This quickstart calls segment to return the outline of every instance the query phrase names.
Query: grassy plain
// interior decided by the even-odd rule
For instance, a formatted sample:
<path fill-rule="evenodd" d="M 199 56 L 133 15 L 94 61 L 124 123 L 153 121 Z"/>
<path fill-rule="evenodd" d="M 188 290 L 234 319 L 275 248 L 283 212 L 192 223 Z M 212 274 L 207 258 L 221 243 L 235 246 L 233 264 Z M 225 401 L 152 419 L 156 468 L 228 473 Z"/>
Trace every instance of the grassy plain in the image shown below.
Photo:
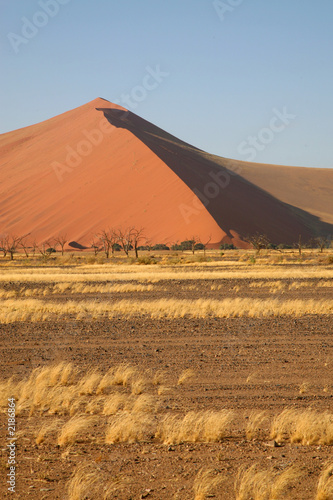
<path fill-rule="evenodd" d="M 3 479 L 8 470 L 6 442 L 7 399 L 16 398 L 17 494 L 9 494 L 4 479 L 0 485 L 1 498 L 62 499 L 112 499 L 201 500 L 208 498 L 239 500 L 259 499 L 328 500 L 333 498 L 332 454 L 333 436 L 332 322 L 333 306 L 333 269 L 329 253 L 303 252 L 302 258 L 294 251 L 275 252 L 227 251 L 222 255 L 211 250 L 204 255 L 146 255 L 145 265 L 119 258 L 108 261 L 78 254 L 45 262 L 20 258 L 12 262 L 0 261 L 0 395 L 2 432 L 1 467 Z"/>

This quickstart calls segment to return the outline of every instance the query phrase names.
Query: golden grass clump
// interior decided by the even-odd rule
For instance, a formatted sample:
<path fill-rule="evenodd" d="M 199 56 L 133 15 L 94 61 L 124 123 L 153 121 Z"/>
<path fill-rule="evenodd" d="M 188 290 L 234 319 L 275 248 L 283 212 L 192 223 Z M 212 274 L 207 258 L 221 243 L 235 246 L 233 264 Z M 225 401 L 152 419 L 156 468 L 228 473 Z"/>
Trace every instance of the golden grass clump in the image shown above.
<path fill-rule="evenodd" d="M 79 440 L 83 440 L 83 435 L 87 438 L 87 432 L 97 421 L 95 417 L 88 417 L 84 415 L 80 415 L 73 417 L 63 426 L 58 435 L 58 445 L 63 446 L 74 443 Z"/>
<path fill-rule="evenodd" d="M 178 385 L 182 385 L 189 381 L 189 379 L 194 377 L 195 375 L 195 371 L 192 369 L 187 369 L 183 370 L 179 377 L 177 384 Z"/>
<path fill-rule="evenodd" d="M 94 370 L 89 371 L 86 375 L 82 377 L 78 384 L 77 388 L 79 395 L 86 395 L 84 394 L 92 395 L 97 389 L 102 378 L 102 375 L 96 371 Z"/>
<path fill-rule="evenodd" d="M 118 265 L 115 270 L 114 266 L 82 266 L 74 268 L 53 267 L 51 271 L 40 268 L 31 268 L 28 273 L 26 269 L 2 269 L 0 275 L 0 282 L 18 282 L 22 283 L 39 282 L 75 283 L 131 281 L 148 282 L 155 283 L 161 280 L 187 280 L 246 279 L 312 279 L 316 278 L 328 280 L 333 277 L 333 270 L 317 266 L 300 266 L 296 264 L 292 267 L 264 265 L 254 265 L 248 270 L 246 263 L 238 262 L 235 269 L 231 269 L 230 264 L 235 267 L 235 263 L 214 262 L 208 263 L 196 263 L 196 267 L 200 267 L 200 270 L 182 270 L 177 267 L 173 269 L 169 269 L 162 266 L 157 266 L 144 268 L 127 265 Z M 205 269 L 209 264 L 215 268 L 211 270 Z M 245 253 L 244 258 L 248 258 Z"/>
<path fill-rule="evenodd" d="M 298 317 L 307 314 L 329 315 L 333 313 L 333 299 L 304 299 L 284 300 L 280 298 L 270 299 L 238 298 L 225 298 L 221 300 L 207 299 L 192 300 L 188 299 L 169 299 L 163 298 L 155 300 L 121 300 L 113 302 L 97 302 L 92 300 L 78 301 L 73 300 L 62 303 L 32 299 L 15 299 L 3 301 L 0 316 L 0 323 L 10 323 L 18 321 L 29 321 L 33 322 L 44 321 L 69 315 L 75 315 L 77 319 L 108 317 L 110 318 L 120 314 L 129 317 L 147 315 L 153 318 L 160 318 L 164 317 L 177 318 L 188 316 L 193 318 L 218 317 L 257 317 L 292 316 Z"/>
<path fill-rule="evenodd" d="M 157 370 L 154 374 L 152 380 L 153 385 L 158 386 L 159 386 L 165 383 L 166 379 L 166 372 L 163 370 Z"/>
<path fill-rule="evenodd" d="M 172 390 L 172 388 L 167 386 L 161 385 L 160 385 L 157 391 L 158 395 L 161 396 L 162 396 L 171 392 Z"/>
<path fill-rule="evenodd" d="M 110 368 L 104 375 L 101 379 L 98 386 L 96 390 L 96 394 L 102 394 L 107 393 L 110 388 L 114 385 L 114 368 Z"/>
<path fill-rule="evenodd" d="M 101 414 L 103 410 L 105 403 L 105 397 L 101 396 L 97 396 L 88 401 L 86 406 L 85 409 L 85 413 L 90 414 Z"/>
<path fill-rule="evenodd" d="M 139 395 L 133 403 L 131 410 L 132 413 L 157 413 L 159 409 L 160 405 L 160 403 L 157 399 L 156 397 L 149 395 Z"/>
<path fill-rule="evenodd" d="M 183 417 L 172 415 L 166 415 L 159 425 L 156 435 L 164 444 L 179 444 L 183 442 L 217 442 L 223 439 L 226 435 L 228 427 L 233 418 L 233 412 L 228 410 L 223 410 L 219 411 L 213 411 L 189 412 Z"/>
<path fill-rule="evenodd" d="M 194 481 L 193 487 L 194 493 L 194 500 L 205 500 L 208 496 L 212 496 L 217 489 L 220 484 L 225 480 L 221 475 L 217 475 L 213 469 L 206 469 L 202 468 L 198 473 Z"/>
<path fill-rule="evenodd" d="M 320 281 L 317 283 L 317 287 L 333 287 L 333 280 L 329 280 L 331 281 Z"/>
<path fill-rule="evenodd" d="M 46 441 L 46 440 L 50 440 L 50 437 L 54 437 L 55 440 L 56 436 L 56 435 L 59 428 L 63 423 L 63 422 L 58 420 L 54 420 L 50 423 L 48 423 L 44 424 L 38 432 L 35 441 L 37 445 L 38 445 Z"/>
<path fill-rule="evenodd" d="M 132 443 L 150 439 L 154 436 L 156 424 L 155 420 L 152 416 L 142 413 L 136 414 L 128 414 L 124 413 L 117 415 L 110 421 L 106 431 L 105 444 L 112 444 L 120 442 Z"/>
<path fill-rule="evenodd" d="M 33 370 L 28 378 L 17 383 L 16 390 L 16 397 L 18 401 L 17 408 L 17 412 L 19 415 L 22 411 L 30 409 L 31 415 L 36 409 L 43 410 L 47 409 L 55 413 L 58 411 L 53 411 L 55 406 L 59 409 L 59 404 L 67 399 L 70 391 L 72 399 L 72 390 L 67 387 L 68 382 L 73 382 L 77 372 L 71 363 L 60 363 L 60 364 L 37 368 Z"/>
<path fill-rule="evenodd" d="M 255 464 L 247 469 L 245 468 L 240 468 L 235 483 L 236 500 L 278 500 L 290 498 L 287 490 L 297 481 L 300 476 L 300 472 L 296 468 L 292 466 L 279 473 L 272 468 L 267 470 L 259 470 L 258 466 Z"/>
<path fill-rule="evenodd" d="M 141 377 L 136 379 L 131 382 L 131 393 L 134 395 L 139 395 L 143 393 L 146 389 L 148 385 L 148 381 L 143 377 Z"/>
<path fill-rule="evenodd" d="M 307 382 L 302 382 L 304 383 L 300 384 L 299 390 L 299 394 L 303 394 L 307 392 L 310 388 L 310 384 Z"/>
<path fill-rule="evenodd" d="M 118 393 L 110 395 L 106 398 L 103 409 L 102 413 L 105 415 L 112 415 L 116 414 L 119 410 L 124 409 L 129 397 L 127 395 L 119 393 Z"/>
<path fill-rule="evenodd" d="M 117 368 L 114 373 L 113 382 L 114 385 L 121 385 L 125 386 L 129 385 L 131 378 L 135 375 L 137 371 L 136 368 L 128 364 L 122 364 L 117 367 Z"/>
<path fill-rule="evenodd" d="M 325 464 L 325 468 L 322 472 L 319 478 L 315 500 L 333 500 L 333 462 L 328 462 Z"/>
<path fill-rule="evenodd" d="M 324 445 L 329 445 L 333 444 L 333 414 L 326 412 L 320 412 L 310 409 L 303 410 L 291 409 L 285 409 L 283 412 L 274 418 L 271 428 L 271 438 L 279 442 L 283 442 L 300 443 L 304 445 L 311 445 L 315 444 Z"/>
<path fill-rule="evenodd" d="M 113 478 L 99 468 L 96 463 L 91 462 L 91 463 L 80 464 L 74 472 L 67 486 L 68 500 L 81 500 L 87 498 L 102 500 L 111 500 L 114 496 L 115 491 L 124 487 L 125 481 L 120 478 Z"/>
<path fill-rule="evenodd" d="M 264 433 L 262 426 L 268 418 L 266 411 L 252 411 L 249 416 L 246 427 L 246 438 L 249 440 L 253 440 L 262 438 Z"/>
<path fill-rule="evenodd" d="M 118 293 L 137 292 L 141 292 L 150 291 L 154 289 L 153 285 L 131 284 L 96 284 L 92 285 L 82 282 L 84 283 L 57 283 L 54 287 L 52 293 L 54 294 L 63 293 L 68 291 L 72 294 L 87 294 L 92 293 L 96 294 L 105 293 Z"/>
<path fill-rule="evenodd" d="M 13 377 L 3 381 L 0 381 L 0 406 L 2 407 L 7 406 L 9 398 L 13 397 L 17 398 L 18 392 L 18 384 L 15 382 Z"/>

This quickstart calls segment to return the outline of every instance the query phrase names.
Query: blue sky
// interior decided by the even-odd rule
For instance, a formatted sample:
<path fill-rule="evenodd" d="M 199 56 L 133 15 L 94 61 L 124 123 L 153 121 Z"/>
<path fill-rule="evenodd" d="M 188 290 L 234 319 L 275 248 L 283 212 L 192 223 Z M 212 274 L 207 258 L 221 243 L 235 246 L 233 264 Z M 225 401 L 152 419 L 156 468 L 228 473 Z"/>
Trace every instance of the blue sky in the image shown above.
<path fill-rule="evenodd" d="M 319 167 L 333 167 L 331 155 L 333 103 L 333 67 L 332 60 L 333 38 L 333 4 L 331 0 L 124 0 L 0 0 L 0 133 L 36 123 L 100 97 L 125 105 L 124 96 L 131 96 L 132 111 L 180 138 L 211 153 L 231 158 L 267 163 Z M 148 74 L 160 74 L 153 80 Z M 275 116 L 285 117 L 277 123 Z"/>

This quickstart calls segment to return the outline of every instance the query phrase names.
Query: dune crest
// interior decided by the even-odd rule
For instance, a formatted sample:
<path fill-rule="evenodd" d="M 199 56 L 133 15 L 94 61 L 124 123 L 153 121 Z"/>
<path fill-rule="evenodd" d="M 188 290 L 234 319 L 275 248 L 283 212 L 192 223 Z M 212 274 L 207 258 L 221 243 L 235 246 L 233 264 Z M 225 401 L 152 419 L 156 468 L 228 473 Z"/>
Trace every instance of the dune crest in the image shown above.
<path fill-rule="evenodd" d="M 215 248 L 222 242 L 231 242 L 239 246 L 246 246 L 245 237 L 256 232 L 265 233 L 273 242 L 293 243 L 301 233 L 305 240 L 315 235 L 332 233 L 333 213 L 333 169 L 316 169 L 259 165 L 225 159 L 204 152 L 176 138 L 122 107 L 99 98 L 84 105 L 38 124 L 0 135 L 0 234 L 31 235 L 39 243 L 62 234 L 82 245 L 89 245 L 96 233 L 109 227 L 145 227 L 145 233 L 153 243 L 165 243 L 170 244 L 197 236 L 204 242 L 209 241 Z"/>

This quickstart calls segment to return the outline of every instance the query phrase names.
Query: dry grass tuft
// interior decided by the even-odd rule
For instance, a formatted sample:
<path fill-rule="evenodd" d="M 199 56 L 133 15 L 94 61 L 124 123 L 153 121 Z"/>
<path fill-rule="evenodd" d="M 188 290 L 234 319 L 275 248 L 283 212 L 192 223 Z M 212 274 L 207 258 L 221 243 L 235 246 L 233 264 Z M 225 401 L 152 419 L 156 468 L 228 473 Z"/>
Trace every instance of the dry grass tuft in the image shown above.
<path fill-rule="evenodd" d="M 333 500 L 333 462 L 327 462 L 324 469 L 321 474 L 318 483 L 317 492 L 315 500 Z"/>
<path fill-rule="evenodd" d="M 164 444 L 179 444 L 183 442 L 217 442 L 225 437 L 229 425 L 233 417 L 233 412 L 228 410 L 223 410 L 219 411 L 212 411 L 190 412 L 183 417 L 172 415 L 166 415 L 160 424 L 155 438 L 161 439 Z"/>
<path fill-rule="evenodd" d="M 189 379 L 194 377 L 195 375 L 195 373 L 193 369 L 185 369 L 181 374 L 178 380 L 177 385 L 182 385 L 189 380 Z"/>
<path fill-rule="evenodd" d="M 105 401 L 105 402 L 102 414 L 107 415 L 112 415 L 116 414 L 119 410 L 124 409 L 126 404 L 128 400 L 128 396 L 124 394 L 116 393 L 117 394 L 110 395 Z"/>
<path fill-rule="evenodd" d="M 97 396 L 88 401 L 85 409 L 85 413 L 90 414 L 101 414 L 105 404 L 105 397 L 99 397 Z"/>
<path fill-rule="evenodd" d="M 164 298 L 153 300 L 122 300 L 111 302 L 97 302 L 93 300 L 76 301 L 72 300 L 62 303 L 32 299 L 15 299 L 3 301 L 0 313 L 0 323 L 8 323 L 23 321 L 39 322 L 72 315 L 81 320 L 85 318 L 96 319 L 102 317 L 111 318 L 120 314 L 129 317 L 147 315 L 153 318 L 181 318 L 187 316 L 195 318 L 216 317 L 228 318 L 233 317 L 259 317 L 292 316 L 298 317 L 307 314 L 329 315 L 333 314 L 333 299 L 290 299 L 284 300 L 280 298 L 264 299 L 238 298 L 225 298 L 221 300 L 203 299 L 192 300 L 188 299 L 168 299 Z"/>
<path fill-rule="evenodd" d="M 170 387 L 166 387 L 168 386 L 161 385 L 158 389 L 157 394 L 158 392 L 158 395 L 162 396 L 166 394 L 171 392 L 172 390 L 172 388 Z"/>
<path fill-rule="evenodd" d="M 248 375 L 247 380 L 246 378 L 246 383 L 253 383 L 255 379 L 256 379 L 259 374 L 259 372 L 257 371 L 254 372 Z"/>
<path fill-rule="evenodd" d="M 18 400 L 17 409 L 17 413 L 20 414 L 24 411 L 29 410 L 31 415 L 37 410 L 42 411 L 49 411 L 49 413 L 64 413 L 69 406 L 74 396 L 74 390 L 72 385 L 77 375 L 77 371 L 71 363 L 59 363 L 61 364 L 43 367 L 33 370 L 28 378 L 17 383 L 14 391 L 16 399 Z"/>
<path fill-rule="evenodd" d="M 135 414 L 128 414 L 124 413 L 114 417 L 110 422 L 108 427 L 107 427 L 105 440 L 106 444 L 111 444 L 123 442 L 132 443 L 150 439 L 154 436 L 156 425 L 155 419 L 151 416 L 143 413 Z"/>
<path fill-rule="evenodd" d="M 83 438 L 82 434 L 86 435 L 88 430 L 91 426 L 97 422 L 96 417 L 88 417 L 84 415 L 79 415 L 71 418 L 63 427 L 60 432 L 58 436 L 58 445 L 63 446 L 74 443 L 80 439 L 78 438 Z"/>
<path fill-rule="evenodd" d="M 213 469 L 201 469 L 198 473 L 194 481 L 193 489 L 194 491 L 194 500 L 204 500 L 209 497 L 213 496 L 213 492 L 216 491 L 217 487 L 225 480 L 221 475 L 217 475 Z"/>
<path fill-rule="evenodd" d="M 152 383 L 153 381 L 153 385 L 161 385 L 165 383 L 166 379 L 166 372 L 163 370 L 158 370 L 154 373 Z"/>
<path fill-rule="evenodd" d="M 134 395 L 139 395 L 143 393 L 146 389 L 148 385 L 148 381 L 145 378 L 141 377 L 136 379 L 131 382 L 131 393 Z"/>
<path fill-rule="evenodd" d="M 62 421 L 54 420 L 50 423 L 44 424 L 39 431 L 36 437 L 35 441 L 37 445 L 38 445 L 50 439 L 50 437 L 56 437 L 56 432 L 57 432 L 59 428 L 63 423 Z"/>
<path fill-rule="evenodd" d="M 320 412 L 310 409 L 305 410 L 289 409 L 285 409 L 282 413 L 274 418 L 271 429 L 271 438 L 279 442 L 283 442 L 300 443 L 304 445 L 311 445 L 315 444 L 324 445 L 329 445 L 333 444 L 333 415 L 327 412 Z"/>
<path fill-rule="evenodd" d="M 310 388 L 310 384 L 308 382 L 304 382 L 300 385 L 299 390 L 299 394 L 303 394 L 307 392 L 308 392 L 309 388 Z"/>
<path fill-rule="evenodd" d="M 131 409 L 132 413 L 154 413 L 154 414 L 158 412 L 160 406 L 160 402 L 153 396 L 149 395 L 139 395 L 139 397 L 135 400 Z"/>
<path fill-rule="evenodd" d="M 249 416 L 246 427 L 246 438 L 249 440 L 262 439 L 264 432 L 262 428 L 262 424 L 268 419 L 267 412 L 265 411 L 252 411 Z"/>
<path fill-rule="evenodd" d="M 129 385 L 130 379 L 135 375 L 137 371 L 136 368 L 135 368 L 128 364 L 122 364 L 117 367 L 117 368 L 114 373 L 113 382 L 114 385 L 121 385 L 125 386 Z"/>
<path fill-rule="evenodd" d="M 293 466 L 280 473 L 273 469 L 263 470 L 259 470 L 257 465 L 254 465 L 247 469 L 243 468 L 239 470 L 235 483 L 236 500 L 276 500 L 287 499 L 288 495 L 287 491 L 300 476 L 300 472 Z"/>
<path fill-rule="evenodd" d="M 4 381 L 0 381 L 0 406 L 2 407 L 7 406 L 9 398 L 13 397 L 17 398 L 18 392 L 18 387 L 16 382 L 15 382 L 13 377 L 10 378 Z"/>
<path fill-rule="evenodd" d="M 91 498 L 91 499 L 108 500 L 114 498 L 114 492 L 124 486 L 125 482 L 123 479 L 112 478 L 98 467 L 95 463 L 86 463 L 78 466 L 68 484 L 67 491 L 69 500 L 81 500 Z"/>
<path fill-rule="evenodd" d="M 78 392 L 80 396 L 83 395 L 87 395 L 85 394 L 91 395 L 96 391 L 102 378 L 102 375 L 94 370 L 92 370 L 86 374 L 79 382 L 78 387 Z"/>
<path fill-rule="evenodd" d="M 110 368 L 106 374 L 102 377 L 96 390 L 96 394 L 103 394 L 108 392 L 110 388 L 114 385 L 114 368 Z"/>

